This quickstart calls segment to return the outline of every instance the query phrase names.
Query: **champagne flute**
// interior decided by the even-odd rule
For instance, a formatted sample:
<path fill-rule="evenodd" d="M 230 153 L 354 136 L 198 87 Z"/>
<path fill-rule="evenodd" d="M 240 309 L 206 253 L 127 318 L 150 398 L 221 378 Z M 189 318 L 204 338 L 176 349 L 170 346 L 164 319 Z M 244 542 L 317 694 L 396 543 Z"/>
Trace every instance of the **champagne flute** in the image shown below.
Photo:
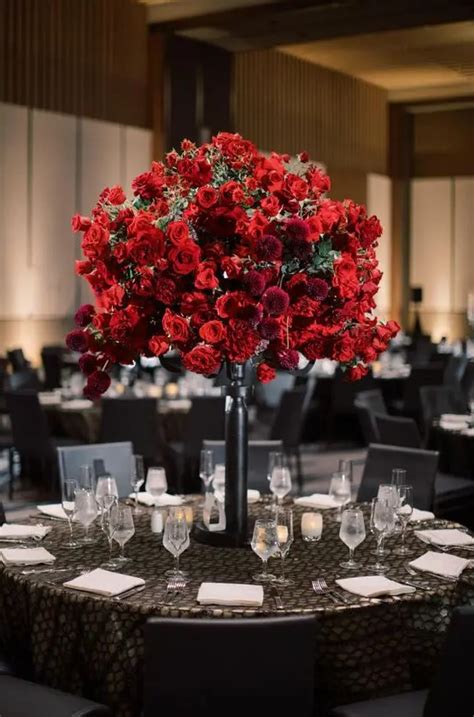
<path fill-rule="evenodd" d="M 118 500 L 116 496 L 109 494 L 102 497 L 103 505 L 101 516 L 101 527 L 107 539 L 109 550 L 109 556 L 108 561 L 100 566 L 107 569 L 112 569 L 119 567 L 120 563 L 112 559 L 113 545 L 113 523 L 111 519 L 111 512 L 114 507 L 118 505 Z"/>
<path fill-rule="evenodd" d="M 75 494 L 75 515 L 77 519 L 85 529 L 85 535 L 81 540 L 81 544 L 86 545 L 93 543 L 94 539 L 88 535 L 90 526 L 97 517 L 98 511 L 96 498 L 93 492 L 82 489 L 78 489 Z"/>
<path fill-rule="evenodd" d="M 138 505 L 138 494 L 145 481 L 144 465 L 143 456 L 137 454 L 133 456 L 132 465 L 131 481 L 130 481 L 132 489 L 134 493 L 134 500 L 135 502 L 134 513 L 139 515 L 142 511 Z"/>
<path fill-rule="evenodd" d="M 397 490 L 401 485 L 407 485 L 406 476 L 406 470 L 397 468 L 392 470 L 391 479 L 391 484 L 396 486 Z"/>
<path fill-rule="evenodd" d="M 253 575 L 253 579 L 258 582 L 267 582 L 275 580 L 275 576 L 269 573 L 267 564 L 270 557 L 279 553 L 279 546 L 277 532 L 277 524 L 274 519 L 264 520 L 258 519 L 255 523 L 253 534 L 251 542 L 251 546 L 254 551 L 261 559 L 263 563 L 263 571 Z"/>
<path fill-rule="evenodd" d="M 224 503 L 225 497 L 225 477 L 226 473 L 224 464 L 216 464 L 212 483 L 213 483 L 214 492 L 217 500 Z"/>
<path fill-rule="evenodd" d="M 413 512 L 413 488 L 409 485 L 401 485 L 398 489 L 399 500 L 396 512 L 401 525 L 401 546 L 395 549 L 394 553 L 401 556 L 406 556 L 411 552 L 405 545 L 406 532 L 409 520 Z"/>
<path fill-rule="evenodd" d="M 173 555 L 175 562 L 174 568 L 165 572 L 165 576 L 170 579 L 186 580 L 187 576 L 184 572 L 180 570 L 180 556 L 190 545 L 189 531 L 184 511 L 180 509 L 170 509 L 169 513 L 166 519 L 163 537 L 163 545 L 167 551 Z"/>
<path fill-rule="evenodd" d="M 114 495 L 118 498 L 119 497 L 117 484 L 115 479 L 109 474 L 105 474 L 98 477 L 97 481 L 95 494 L 97 503 L 102 510 L 102 497 L 106 495 Z"/>
<path fill-rule="evenodd" d="M 284 497 L 290 492 L 292 487 L 290 469 L 284 465 L 283 467 L 274 467 L 272 473 L 270 488 L 272 492 L 276 497 L 277 501 L 277 505 L 280 505 Z"/>
<path fill-rule="evenodd" d="M 329 494 L 338 505 L 338 510 L 336 518 L 336 522 L 341 522 L 342 507 L 351 500 L 351 485 L 349 476 L 345 473 L 336 472 L 332 474 L 329 490 Z"/>
<path fill-rule="evenodd" d="M 267 478 L 270 485 L 272 477 L 274 468 L 283 468 L 285 465 L 285 456 L 282 452 L 276 451 L 270 451 L 268 457 Z M 273 510 L 275 506 L 276 496 L 272 491 L 272 497 L 268 509 Z M 271 491 L 271 485 L 270 488 Z"/>
<path fill-rule="evenodd" d="M 357 508 L 343 510 L 341 521 L 339 536 L 342 541 L 349 549 L 349 560 L 340 562 L 341 567 L 351 570 L 358 569 L 359 565 L 354 559 L 354 552 L 356 547 L 364 541 L 366 534 L 364 520 L 362 511 Z"/>
<path fill-rule="evenodd" d="M 204 487 L 204 491 L 206 494 L 209 490 L 214 474 L 214 454 L 213 450 L 203 449 L 200 454 L 200 479 L 202 480 Z"/>
<path fill-rule="evenodd" d="M 91 468 L 89 465 L 82 465 L 79 470 L 80 474 L 79 476 L 78 487 L 79 489 L 83 489 L 89 491 L 93 491 L 93 478 Z"/>
<path fill-rule="evenodd" d="M 383 545 L 383 540 L 393 532 L 395 524 L 395 509 L 388 501 L 379 499 L 374 499 L 372 506 L 371 525 L 377 541 L 377 548 L 375 552 L 377 559 L 375 563 L 369 567 L 376 573 L 383 573 L 388 568 L 380 561 L 384 554 Z"/>
<path fill-rule="evenodd" d="M 130 561 L 130 559 L 124 555 L 124 546 L 133 536 L 135 532 L 132 510 L 130 507 L 120 504 L 116 504 L 110 508 L 110 521 L 113 539 L 120 545 L 120 554 L 116 561 L 119 565 Z"/>
<path fill-rule="evenodd" d="M 285 576 L 285 561 L 294 540 L 293 519 L 293 513 L 291 509 L 278 508 L 276 516 L 278 545 L 281 559 L 281 573 L 280 577 L 276 578 L 276 582 L 282 585 L 289 585 L 293 583 L 291 579 Z"/>
<path fill-rule="evenodd" d="M 78 489 L 77 481 L 72 479 L 67 479 L 62 484 L 62 507 L 66 515 L 68 522 L 70 534 L 69 539 L 63 545 L 67 548 L 75 548 L 79 546 L 79 543 L 73 539 L 73 524 L 72 524 L 75 508 L 75 496 Z"/>
<path fill-rule="evenodd" d="M 153 515 L 156 516 L 156 511 L 158 510 L 157 499 L 165 493 L 167 489 L 167 480 L 165 471 L 163 467 L 150 467 L 147 473 L 146 486 L 146 490 L 154 499 Z M 157 519 L 152 516 L 152 521 Z"/>

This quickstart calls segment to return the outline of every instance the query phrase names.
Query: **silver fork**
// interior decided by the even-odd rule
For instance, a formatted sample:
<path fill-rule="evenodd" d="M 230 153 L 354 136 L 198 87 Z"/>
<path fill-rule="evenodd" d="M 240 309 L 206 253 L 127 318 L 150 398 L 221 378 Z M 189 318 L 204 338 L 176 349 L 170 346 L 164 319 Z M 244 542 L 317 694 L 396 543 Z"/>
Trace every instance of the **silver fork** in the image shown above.
<path fill-rule="evenodd" d="M 175 598 L 178 593 L 185 588 L 186 582 L 181 579 L 172 578 L 168 581 L 167 585 L 165 599 L 164 605 L 172 605 Z"/>
<path fill-rule="evenodd" d="M 315 579 L 317 580 L 312 581 L 312 586 L 315 593 L 321 595 L 327 595 L 335 604 L 339 604 L 344 603 L 340 597 L 336 597 L 327 585 L 326 581 L 323 579 L 325 587 L 324 587 L 320 578 Z"/>
<path fill-rule="evenodd" d="M 422 571 L 428 575 L 436 577 L 441 580 L 451 583 L 456 583 L 457 579 L 453 577 L 443 576 L 436 573 L 424 570 L 426 571 Z M 422 580 L 423 580 L 423 574 L 417 571 L 413 568 L 408 565 L 405 565 L 405 569 L 409 574 Z"/>
<path fill-rule="evenodd" d="M 284 605 L 279 591 L 275 584 L 271 583 L 270 587 L 274 594 L 274 598 L 277 611 L 278 610 L 282 610 L 284 609 Z"/>
<path fill-rule="evenodd" d="M 337 589 L 329 587 L 324 577 L 318 579 L 323 590 L 327 590 L 333 594 L 345 603 L 348 604 L 352 602 L 351 598 L 345 595 Z"/>

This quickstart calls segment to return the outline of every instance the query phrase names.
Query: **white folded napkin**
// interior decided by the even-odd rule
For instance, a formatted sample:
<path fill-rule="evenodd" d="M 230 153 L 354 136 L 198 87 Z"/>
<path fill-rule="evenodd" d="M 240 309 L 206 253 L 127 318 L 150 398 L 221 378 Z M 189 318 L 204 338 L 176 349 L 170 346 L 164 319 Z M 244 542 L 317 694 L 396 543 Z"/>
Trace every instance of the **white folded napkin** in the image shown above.
<path fill-rule="evenodd" d="M 258 490 L 252 489 L 248 489 L 247 492 L 247 500 L 248 504 L 255 503 L 259 501 L 260 499 L 260 493 Z"/>
<path fill-rule="evenodd" d="M 449 431 L 457 432 L 459 431 L 463 431 L 467 426 L 466 422 L 459 422 L 439 420 L 439 427 L 444 430 Z"/>
<path fill-rule="evenodd" d="M 474 428 L 465 428 L 462 432 L 463 435 L 469 437 L 474 437 Z"/>
<path fill-rule="evenodd" d="M 61 404 L 61 410 L 83 410 L 91 408 L 93 406 L 93 402 L 87 399 L 71 399 L 73 400 L 66 401 Z"/>
<path fill-rule="evenodd" d="M 200 586 L 198 593 L 197 599 L 200 604 L 207 605 L 248 606 L 257 607 L 262 605 L 264 597 L 263 587 L 259 585 L 241 584 L 204 582 Z"/>
<path fill-rule="evenodd" d="M 2 538 L 9 539 L 25 539 L 30 538 L 38 540 L 44 538 L 47 533 L 50 532 L 51 528 L 40 525 L 5 524 L 0 526 L 0 542 Z"/>
<path fill-rule="evenodd" d="M 429 551 L 418 558 L 410 562 L 409 565 L 417 570 L 430 572 L 438 574 L 442 576 L 458 578 L 462 572 L 469 564 L 471 561 L 451 554 Z"/>
<path fill-rule="evenodd" d="M 334 500 L 332 496 L 325 494 L 315 493 L 311 495 L 295 499 L 294 504 L 306 507 L 310 507 L 322 509 L 338 508 L 339 504 Z"/>
<path fill-rule="evenodd" d="M 52 392 L 39 392 L 38 397 L 40 404 L 45 406 L 52 405 L 59 405 L 61 402 L 61 397 L 58 393 Z"/>
<path fill-rule="evenodd" d="M 412 522 L 416 522 L 420 521 L 431 520 L 435 518 L 434 513 L 414 508 L 409 520 Z"/>
<path fill-rule="evenodd" d="M 151 507 L 156 506 L 160 507 L 167 506 L 178 506 L 183 504 L 183 500 L 180 496 L 172 495 L 165 493 L 156 498 L 146 491 L 142 491 L 137 494 L 138 502 L 146 506 Z M 128 494 L 130 499 L 135 499 L 135 493 Z"/>
<path fill-rule="evenodd" d="M 142 578 L 122 574 L 98 568 L 90 572 L 81 575 L 74 579 L 64 583 L 63 586 L 73 589 L 94 593 L 105 596 L 113 596 L 118 595 L 131 589 L 146 584 Z"/>
<path fill-rule="evenodd" d="M 415 588 L 389 579 L 381 575 L 376 575 L 372 576 L 364 576 L 340 579 L 334 581 L 343 589 L 354 594 L 364 597 L 375 597 L 383 595 L 397 595 L 415 592 Z"/>
<path fill-rule="evenodd" d="M 62 519 L 67 520 L 67 517 L 61 504 L 50 504 L 46 505 L 36 505 L 38 511 L 43 514 L 54 518 L 58 518 Z"/>
<path fill-rule="evenodd" d="M 49 551 L 42 547 L 36 548 L 5 548 L 0 551 L 0 560 L 6 565 L 25 565 L 48 564 L 54 563 L 56 559 Z"/>
<path fill-rule="evenodd" d="M 470 419 L 470 416 L 465 414 L 442 414 L 440 417 L 440 421 L 443 421 L 445 423 L 468 423 Z"/>
<path fill-rule="evenodd" d="M 453 546 L 474 545 L 474 538 L 468 534 L 458 529 L 434 529 L 432 530 L 415 530 L 414 532 L 417 537 L 424 542 L 442 546 Z"/>

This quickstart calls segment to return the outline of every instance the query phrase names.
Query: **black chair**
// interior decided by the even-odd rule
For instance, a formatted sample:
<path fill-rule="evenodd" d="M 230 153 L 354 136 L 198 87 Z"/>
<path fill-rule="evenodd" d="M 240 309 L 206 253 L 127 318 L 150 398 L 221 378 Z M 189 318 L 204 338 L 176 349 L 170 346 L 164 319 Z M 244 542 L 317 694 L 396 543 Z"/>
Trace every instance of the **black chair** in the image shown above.
<path fill-rule="evenodd" d="M 38 392 L 41 388 L 41 383 L 36 371 L 30 368 L 27 368 L 20 371 L 14 372 L 7 377 L 6 384 L 6 390 L 12 391 L 27 390 L 32 390 Z"/>
<path fill-rule="evenodd" d="M 44 373 L 44 388 L 47 390 L 53 390 L 53 389 L 61 386 L 61 375 L 63 364 L 63 358 L 66 350 L 64 346 L 58 346 L 53 345 L 49 346 L 42 346 L 41 355 Z"/>
<path fill-rule="evenodd" d="M 303 470 L 300 444 L 303 427 L 309 403 L 310 393 L 305 387 L 300 387 L 283 393 L 270 430 L 269 439 L 282 441 L 285 452 L 290 459 L 293 458 L 296 464 L 296 468 L 298 492 L 301 494 L 303 486 Z"/>
<path fill-rule="evenodd" d="M 463 355 L 455 356 L 451 354 L 444 371 L 443 381 L 444 385 L 457 389 L 460 387 L 468 362 L 467 356 Z"/>
<path fill-rule="evenodd" d="M 391 483 L 391 470 L 398 468 L 406 470 L 408 483 L 413 486 L 414 500 L 415 507 L 424 510 L 433 510 L 435 494 L 435 480 L 439 456 L 438 452 L 417 449 L 371 444 L 369 448 L 358 492 L 357 501 L 362 502 L 370 501 L 377 496 L 378 487 L 380 483 Z"/>
<path fill-rule="evenodd" d="M 374 414 L 376 424 L 379 437 L 379 443 L 385 445 L 409 447 L 410 448 L 421 448 L 421 436 L 416 422 L 411 418 L 398 417 L 379 414 Z"/>
<path fill-rule="evenodd" d="M 423 424 L 427 434 L 435 418 L 439 418 L 443 413 L 463 413 L 467 412 L 467 401 L 465 395 L 460 391 L 448 386 L 424 386 L 420 388 L 420 396 Z"/>
<path fill-rule="evenodd" d="M 349 418 L 351 433 L 354 434 L 354 423 L 353 419 L 356 412 L 355 402 L 357 397 L 362 393 L 372 392 L 375 388 L 375 382 L 371 373 L 368 374 L 359 381 L 351 382 L 346 379 L 342 370 L 338 368 L 335 373 L 332 388 L 329 410 L 326 422 L 326 438 L 328 443 L 332 441 L 334 436 L 336 421 L 339 423 L 341 419 L 347 423 Z"/>
<path fill-rule="evenodd" d="M 378 427 L 374 418 L 374 414 L 387 414 L 387 410 L 381 389 L 372 389 L 374 390 L 362 391 L 355 395 L 354 404 L 359 420 L 360 425 L 366 445 L 379 441 Z"/>
<path fill-rule="evenodd" d="M 468 363 L 465 369 L 463 376 L 461 380 L 461 387 L 462 393 L 466 396 L 470 396 L 473 391 L 474 387 L 474 361 L 472 358 Z"/>
<path fill-rule="evenodd" d="M 156 398 L 147 398 L 125 397 L 123 398 L 104 398 L 101 403 L 102 411 L 101 425 L 99 439 L 100 443 L 108 443 L 130 441 L 133 445 L 134 453 L 143 455 L 147 467 L 161 460 L 158 408 Z"/>
<path fill-rule="evenodd" d="M 268 463 L 269 453 L 273 451 L 280 452 L 283 450 L 283 446 L 282 441 L 249 441 L 248 456 L 248 488 L 258 490 L 264 493 L 268 493 L 269 489 L 269 484 L 267 476 L 268 472 Z M 203 443 L 203 448 L 213 450 L 215 463 L 225 463 L 225 441 L 209 441 L 205 440 Z"/>
<path fill-rule="evenodd" d="M 94 467 L 98 464 L 104 468 L 101 472 L 107 471 L 116 479 L 119 497 L 124 498 L 128 496 L 131 491 L 130 480 L 133 462 L 133 447 L 130 441 L 110 443 L 81 445 L 57 447 L 57 453 L 60 478 L 62 483 L 67 479 L 79 479 L 81 466 L 86 465 Z M 94 471 L 96 479 L 99 475 Z"/>
<path fill-rule="evenodd" d="M 144 717 L 155 717 L 158 713 L 188 717 L 221 717 L 223 713 L 234 717 L 248 713 L 286 717 L 293 715 L 300 717 L 316 716 L 313 710 L 315 659 L 315 622 L 312 616 L 239 619 L 191 619 L 157 618 L 149 620 L 145 628 L 145 662 Z M 190 662 L 182 659 L 196 645 L 199 659 Z"/>
<path fill-rule="evenodd" d="M 429 690 L 414 691 L 338 707 L 331 713 L 332 717 L 450 717 L 472 717 L 474 704 L 474 685 L 472 679 L 472 656 L 474 652 L 474 607 L 459 607 L 454 609 L 440 658 L 438 669 Z"/>
<path fill-rule="evenodd" d="M 410 374 L 405 383 L 402 402 L 395 402 L 394 405 L 399 413 L 405 416 L 413 418 L 419 422 L 422 414 L 422 409 L 420 395 L 420 389 L 424 386 L 438 386 L 442 385 L 444 368 L 441 364 L 432 364 L 424 366 L 413 366 Z"/>
<path fill-rule="evenodd" d="M 13 372 L 18 372 L 26 370 L 30 367 L 30 362 L 26 358 L 22 349 L 20 348 L 15 348 L 7 351 L 7 357 L 10 363 Z"/>
<path fill-rule="evenodd" d="M 2 502 L 0 500 L 0 525 L 3 525 L 5 522 L 6 524 L 6 517 L 4 507 Z"/>

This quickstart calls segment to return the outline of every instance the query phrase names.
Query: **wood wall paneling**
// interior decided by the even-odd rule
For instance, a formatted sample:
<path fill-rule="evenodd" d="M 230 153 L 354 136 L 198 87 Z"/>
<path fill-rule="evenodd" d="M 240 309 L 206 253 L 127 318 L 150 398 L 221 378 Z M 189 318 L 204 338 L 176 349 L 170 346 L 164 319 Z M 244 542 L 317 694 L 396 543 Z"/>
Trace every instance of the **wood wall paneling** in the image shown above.
<path fill-rule="evenodd" d="M 453 224 L 454 230 L 454 261 L 453 274 L 454 278 L 453 293 L 453 310 L 462 312 L 466 310 L 468 293 L 474 291 L 474 177 L 456 177 L 454 181 L 453 210 L 454 220 Z"/>
<path fill-rule="evenodd" d="M 369 174 L 367 178 L 367 208 L 369 213 L 377 215 L 383 227 L 383 233 L 377 249 L 377 255 L 379 263 L 379 269 L 384 273 L 376 296 L 377 312 L 382 318 L 391 318 L 391 277 L 392 225 L 392 192 L 391 179 L 385 175 Z"/>
<path fill-rule="evenodd" d="M 125 177 L 122 179 L 127 196 L 131 196 L 131 182 L 137 175 L 147 170 L 151 164 L 152 154 L 152 133 L 149 131 L 131 127 L 124 128 L 125 134 L 124 138 L 125 144 Z"/>
<path fill-rule="evenodd" d="M 474 107 L 470 108 L 417 113 L 413 115 L 414 128 L 413 169 L 413 177 L 458 176 L 469 176 L 474 174 Z"/>

